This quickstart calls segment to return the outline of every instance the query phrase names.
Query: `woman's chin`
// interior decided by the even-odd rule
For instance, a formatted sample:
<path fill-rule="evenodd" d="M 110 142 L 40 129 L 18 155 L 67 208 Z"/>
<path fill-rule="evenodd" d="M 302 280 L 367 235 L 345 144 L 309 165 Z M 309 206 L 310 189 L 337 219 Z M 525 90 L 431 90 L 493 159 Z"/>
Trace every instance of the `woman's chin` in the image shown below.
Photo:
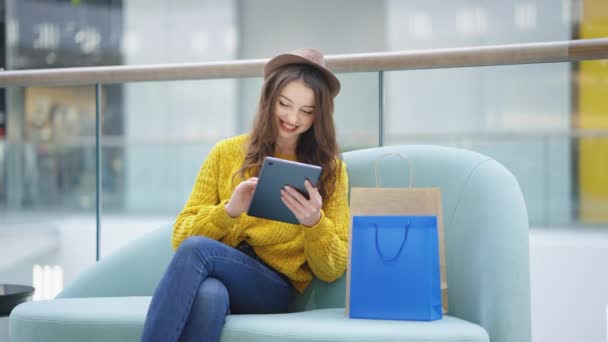
<path fill-rule="evenodd" d="M 279 137 L 283 138 L 284 139 L 295 139 L 298 137 L 299 133 L 295 132 L 294 133 L 290 133 L 282 131 L 280 132 L 279 133 Z"/>

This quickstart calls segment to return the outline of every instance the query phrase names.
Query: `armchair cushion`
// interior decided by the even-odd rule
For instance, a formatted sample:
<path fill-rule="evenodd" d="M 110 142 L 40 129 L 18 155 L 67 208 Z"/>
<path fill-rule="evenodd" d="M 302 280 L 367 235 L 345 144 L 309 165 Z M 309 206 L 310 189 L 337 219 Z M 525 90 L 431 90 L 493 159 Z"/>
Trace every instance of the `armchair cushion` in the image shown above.
<path fill-rule="evenodd" d="M 228 317 L 222 333 L 221 341 L 249 341 L 253 342 L 292 341 L 398 341 L 485 342 L 489 341 L 488 335 L 482 327 L 454 317 L 445 316 L 442 320 L 431 322 L 362 320 L 348 319 L 345 315 L 344 309 L 320 309 L 286 314 L 262 315 L 233 315 Z M 78 342 L 135 341 L 139 340 L 149 303 L 150 297 L 100 297 L 96 298 L 65 298 L 20 305 L 11 316 L 11 341 L 49 341 Z"/>

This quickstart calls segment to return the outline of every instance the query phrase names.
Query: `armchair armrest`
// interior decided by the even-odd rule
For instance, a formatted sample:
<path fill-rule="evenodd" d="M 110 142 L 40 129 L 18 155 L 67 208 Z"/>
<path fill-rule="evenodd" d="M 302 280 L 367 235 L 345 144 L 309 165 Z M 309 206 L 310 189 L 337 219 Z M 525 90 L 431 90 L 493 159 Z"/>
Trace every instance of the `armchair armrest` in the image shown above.
<path fill-rule="evenodd" d="M 446 212 L 447 226 L 451 229 L 446 229 L 448 275 L 450 310 L 449 314 L 483 326 L 489 334 L 491 342 L 531 341 L 531 326 L 529 266 L 528 218 L 525 203 L 518 183 L 514 176 L 499 163 L 491 158 L 478 163 L 470 173 L 461 190 L 453 213 Z"/>
<path fill-rule="evenodd" d="M 170 261 L 174 252 L 170 245 L 172 227 L 165 227 L 155 230 L 128 244 L 83 272 L 60 293 L 56 298 L 97 297 L 136 296 L 151 296 Z"/>

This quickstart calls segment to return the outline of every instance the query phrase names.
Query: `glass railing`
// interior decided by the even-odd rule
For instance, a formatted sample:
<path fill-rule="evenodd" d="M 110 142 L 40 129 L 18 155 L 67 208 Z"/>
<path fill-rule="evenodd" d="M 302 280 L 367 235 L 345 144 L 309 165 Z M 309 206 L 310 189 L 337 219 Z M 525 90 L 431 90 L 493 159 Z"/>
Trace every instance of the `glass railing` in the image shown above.
<path fill-rule="evenodd" d="M 6 135 L 0 142 L 0 279 L 2 283 L 33 284 L 36 288 L 35 299 L 51 298 L 62 289 L 64 281 L 69 281 L 96 260 L 97 224 L 96 184 L 97 180 L 95 114 L 96 99 L 94 86 L 73 86 L 69 87 L 6 87 L 7 110 Z"/>
<path fill-rule="evenodd" d="M 0 86 L 7 90 L 8 108 L 6 137 L 0 141 L 0 221 L 2 252 L 0 279 L 6 282 L 29 283 L 29 278 L 48 284 L 67 282 L 87 266 L 149 230 L 171 224 L 188 197 L 198 171 L 212 145 L 220 139 L 247 132 L 255 112 L 262 80 L 259 76 L 264 60 L 172 66 L 85 68 L 70 70 L 0 72 Z M 586 41 L 414 52 L 329 56 L 328 61 L 342 82 L 342 92 L 336 100 L 335 122 L 342 151 L 386 145 L 407 144 L 433 144 L 462 147 L 489 155 L 510 168 L 522 186 L 532 227 L 608 227 L 608 185 L 607 172 L 608 132 L 604 112 L 591 110 L 594 100 L 584 99 L 578 92 L 584 82 L 598 83 L 597 79 L 578 72 L 578 60 L 608 58 L 608 38 Z M 47 285 L 47 298 L 61 286 Z"/>

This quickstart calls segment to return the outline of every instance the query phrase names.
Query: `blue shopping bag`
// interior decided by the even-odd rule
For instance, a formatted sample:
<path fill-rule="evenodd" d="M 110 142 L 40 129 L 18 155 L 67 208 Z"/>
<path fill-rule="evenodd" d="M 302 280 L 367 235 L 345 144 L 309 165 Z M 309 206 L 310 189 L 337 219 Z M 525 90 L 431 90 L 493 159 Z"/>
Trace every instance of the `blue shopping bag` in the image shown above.
<path fill-rule="evenodd" d="M 354 318 L 430 321 L 442 319 L 442 309 L 437 221 L 437 216 L 384 216 L 353 216 L 351 236 L 351 249 L 349 289 L 349 317 Z"/>

